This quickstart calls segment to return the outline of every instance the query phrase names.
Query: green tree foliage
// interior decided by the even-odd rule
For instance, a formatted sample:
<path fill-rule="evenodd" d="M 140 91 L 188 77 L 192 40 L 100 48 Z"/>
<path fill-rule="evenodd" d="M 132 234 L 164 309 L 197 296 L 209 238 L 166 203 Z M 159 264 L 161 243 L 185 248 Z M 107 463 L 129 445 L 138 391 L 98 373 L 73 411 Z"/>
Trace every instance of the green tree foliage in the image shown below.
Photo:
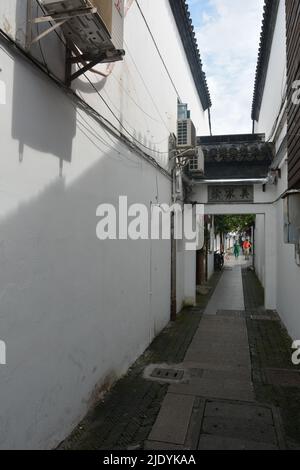
<path fill-rule="evenodd" d="M 248 230 L 255 222 L 255 215 L 225 215 L 221 216 L 215 216 L 215 234 L 223 234 L 233 232 L 244 232 Z"/>

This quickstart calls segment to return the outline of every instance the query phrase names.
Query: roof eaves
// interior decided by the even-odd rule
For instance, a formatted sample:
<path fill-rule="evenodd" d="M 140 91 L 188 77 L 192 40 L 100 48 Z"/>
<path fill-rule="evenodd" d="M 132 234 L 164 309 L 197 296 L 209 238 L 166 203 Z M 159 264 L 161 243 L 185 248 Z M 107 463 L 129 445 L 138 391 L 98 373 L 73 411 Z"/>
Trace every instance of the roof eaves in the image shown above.
<path fill-rule="evenodd" d="M 200 54 L 192 21 L 188 5 L 186 0 L 169 0 L 170 5 L 176 22 L 190 67 L 199 96 L 204 110 L 209 109 L 212 105 L 210 95 L 205 74 L 203 70 Z"/>
<path fill-rule="evenodd" d="M 265 87 L 269 61 L 271 52 L 273 39 L 276 23 L 279 4 L 279 0 L 265 0 L 263 18 L 257 64 L 253 99 L 252 110 L 252 114 L 251 116 L 253 121 L 258 121 L 261 107 L 264 90 Z"/>

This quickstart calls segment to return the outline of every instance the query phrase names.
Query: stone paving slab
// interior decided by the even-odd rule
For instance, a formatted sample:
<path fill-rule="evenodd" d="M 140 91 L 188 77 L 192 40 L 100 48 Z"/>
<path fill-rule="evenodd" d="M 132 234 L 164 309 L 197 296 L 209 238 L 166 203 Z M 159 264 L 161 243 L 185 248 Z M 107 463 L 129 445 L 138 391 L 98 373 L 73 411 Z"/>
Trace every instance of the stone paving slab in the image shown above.
<path fill-rule="evenodd" d="M 249 368 L 251 367 L 251 363 L 249 353 L 240 349 L 236 350 L 233 348 L 229 348 L 225 351 L 225 347 L 221 342 L 219 347 L 209 347 L 205 348 L 200 345 L 195 347 L 191 346 L 185 357 L 185 361 L 190 362 L 200 362 L 206 364 L 206 369 L 215 369 L 217 365 L 221 367 L 228 366 L 234 368 L 236 367 Z"/>
<path fill-rule="evenodd" d="M 181 384 L 171 385 L 169 389 L 170 393 L 174 393 L 185 396 L 185 395 L 201 397 L 205 397 L 218 398 L 231 400 L 254 401 L 254 393 L 252 385 L 249 381 L 233 380 L 220 380 L 219 377 L 211 377 L 213 378 L 193 379 L 187 384 Z"/>
<path fill-rule="evenodd" d="M 212 402 L 207 402 L 205 410 L 205 417 L 226 418 L 237 418 L 256 424 L 264 423 L 273 426 L 273 418 L 271 409 L 263 406 L 255 406 L 245 403 L 240 403 L 242 404 L 235 403 L 211 401 Z"/>
<path fill-rule="evenodd" d="M 213 437 L 216 441 L 214 445 L 219 445 L 219 438 L 228 440 L 224 443 L 229 446 L 236 445 L 246 448 L 256 442 L 265 446 L 279 447 L 280 435 L 280 431 L 278 427 L 277 415 L 274 417 L 274 411 L 271 407 L 255 404 L 223 401 L 206 401 L 205 411 L 202 428 L 202 434 Z M 238 442 L 231 441 L 238 440 Z"/>
<path fill-rule="evenodd" d="M 268 321 L 277 317 L 273 312 L 267 312 L 251 306 L 251 310 L 235 309 L 231 311 L 224 308 L 218 310 L 216 315 L 203 315 L 202 319 L 181 365 L 185 369 L 190 371 L 183 383 L 170 385 L 169 391 L 184 399 L 188 396 L 196 400 L 201 400 L 202 406 L 202 412 L 196 413 L 192 411 L 186 439 L 184 443 L 180 444 L 184 449 L 239 450 L 273 450 L 285 448 L 286 444 L 282 431 L 281 416 L 276 407 L 257 403 L 252 382 L 252 369 L 248 333 L 250 320 L 260 334 L 267 328 L 272 337 L 273 332 L 276 337 L 272 338 L 272 343 L 276 344 L 279 328 L 279 323 Z M 288 371 L 282 375 L 282 370 L 266 369 L 260 371 L 267 383 L 281 383 L 280 387 L 293 386 L 296 390 L 300 375 L 292 374 Z M 254 350 L 254 345 L 251 339 L 251 354 Z M 229 272 L 225 272 L 222 276 L 228 277 Z M 156 444 L 158 449 L 166 446 Z M 276 351 L 276 358 L 282 353 Z M 252 305 L 256 304 L 254 298 Z M 271 357 L 273 361 L 274 350 Z M 259 295 L 258 302 L 262 299 Z M 259 350 L 265 353 L 265 349 Z"/>
<path fill-rule="evenodd" d="M 251 368 L 229 368 L 231 369 L 223 370 L 213 370 L 211 369 L 207 370 L 203 370 L 203 372 L 202 377 L 205 379 L 209 379 L 213 378 L 217 376 L 220 380 L 238 380 L 244 382 L 251 382 L 251 378 L 252 376 L 251 372 Z"/>
<path fill-rule="evenodd" d="M 224 437 L 240 439 L 247 441 L 261 442 L 277 446 L 277 439 L 274 427 L 267 424 L 260 424 L 247 422 L 243 419 L 235 418 L 208 417 L 204 419 L 203 427 L 202 429 L 204 434 L 213 435 Z"/>
<path fill-rule="evenodd" d="M 215 291 L 208 304 L 205 310 L 204 315 L 216 315 L 217 311 L 222 309 L 233 310 L 245 310 L 244 302 L 243 289 L 241 273 L 241 267 L 236 265 L 232 270 L 224 272 Z"/>
<path fill-rule="evenodd" d="M 278 450 L 277 446 L 271 444 L 263 443 L 231 438 L 222 437 L 213 435 L 208 435 L 202 434 L 200 440 L 198 450 L 250 450 Z"/>
<path fill-rule="evenodd" d="M 59 449 L 81 450 L 120 449 L 142 448 L 149 435 L 158 415 L 163 401 L 168 391 L 168 385 L 145 380 L 142 374 L 148 365 L 154 363 L 163 363 L 174 364 L 181 363 L 190 344 L 201 319 L 202 311 L 198 309 L 191 313 L 190 309 L 185 309 L 178 317 L 176 322 L 169 324 L 131 368 L 125 376 L 117 382 L 113 388 L 106 394 L 103 400 L 98 401 L 95 405 L 67 439 L 60 445 Z"/>
<path fill-rule="evenodd" d="M 179 451 L 190 450 L 185 447 L 186 446 L 173 444 L 163 442 L 159 442 L 155 441 L 147 440 L 144 445 L 144 449 L 147 450 L 158 451 L 156 450 L 164 451 L 177 450 Z"/>
<path fill-rule="evenodd" d="M 209 362 L 205 362 L 198 359 L 198 361 L 190 361 L 185 358 L 185 360 L 181 363 L 182 367 L 189 368 L 199 369 L 215 371 L 221 371 L 225 372 L 228 371 L 228 373 L 237 370 L 235 366 L 228 365 L 223 363 L 221 364 L 212 364 Z M 251 367 L 241 367 L 237 368 L 240 369 L 245 374 L 247 370 L 251 375 Z"/>
<path fill-rule="evenodd" d="M 263 369 L 262 373 L 263 372 L 266 379 L 266 383 L 277 386 L 286 387 L 291 387 L 300 388 L 300 371 L 295 370 L 281 369 L 275 369 L 269 368 L 267 369 Z"/>
<path fill-rule="evenodd" d="M 297 448 L 297 438 L 300 434 L 300 397 L 297 378 L 289 374 L 285 376 L 275 370 L 267 380 L 268 369 L 291 369 L 291 341 L 284 333 L 280 321 L 265 321 L 279 318 L 272 312 L 267 312 L 259 307 L 263 305 L 261 292 L 257 293 L 257 283 L 252 282 L 254 274 L 243 272 L 246 311 L 235 309 L 230 311 L 223 305 L 212 315 L 201 316 L 201 309 L 189 310 L 159 336 L 126 376 L 118 383 L 85 419 L 60 448 L 79 449 L 132 449 L 141 448 L 157 450 L 214 449 L 243 449 L 248 450 L 285 448 L 285 440 L 278 430 L 282 428 L 281 421 L 282 416 L 289 439 L 289 448 Z M 155 383 L 145 379 L 142 374 L 148 365 L 162 363 L 188 370 L 186 387 L 188 391 L 181 389 L 180 393 L 170 393 L 172 388 L 165 384 Z M 270 442 L 261 442 L 260 438 L 251 436 L 258 429 L 265 430 Z M 264 405 L 258 404 L 249 399 L 249 392 L 253 398 L 252 378 L 258 370 L 258 377 L 254 378 L 256 396 Z M 156 436 L 154 432 L 160 416 L 163 421 Z M 273 442 L 274 435 L 268 428 L 274 429 L 279 444 Z M 166 396 L 175 402 L 163 402 Z M 249 350 L 249 339 L 251 351 L 252 371 Z M 270 385 L 277 380 L 281 385 Z M 216 396 L 210 396 L 214 388 Z M 263 423 L 257 427 L 257 419 Z M 231 273 L 224 271 L 222 277 Z M 280 406 L 281 415 L 275 406 Z M 265 376 L 266 384 L 260 379 Z M 206 394 L 202 396 L 205 384 Z M 201 295 L 203 309 L 205 304 Z M 235 431 L 229 429 L 235 425 Z M 270 417 L 271 408 L 273 422 Z"/>
<path fill-rule="evenodd" d="M 170 389 L 164 400 L 160 412 L 149 436 L 148 440 L 181 445 L 184 445 L 188 429 L 195 400 L 193 396 L 183 396 L 170 393 Z"/>

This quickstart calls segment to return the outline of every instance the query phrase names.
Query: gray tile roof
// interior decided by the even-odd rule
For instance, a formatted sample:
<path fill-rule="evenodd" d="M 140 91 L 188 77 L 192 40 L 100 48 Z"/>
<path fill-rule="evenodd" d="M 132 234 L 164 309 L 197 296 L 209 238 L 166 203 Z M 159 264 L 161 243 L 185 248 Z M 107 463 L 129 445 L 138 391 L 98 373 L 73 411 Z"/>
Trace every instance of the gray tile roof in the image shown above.
<path fill-rule="evenodd" d="M 247 134 L 245 135 L 230 135 L 220 136 L 198 137 L 198 143 L 204 152 L 205 162 L 205 171 L 201 178 L 208 179 L 254 179 L 267 177 L 273 157 L 273 146 L 265 141 L 265 134 Z"/>
<path fill-rule="evenodd" d="M 186 0 L 169 0 L 170 5 L 176 22 L 190 67 L 195 83 L 202 105 L 204 110 L 208 109 L 212 105 L 205 74 L 203 70 L 200 54 L 192 21 L 188 6 Z"/>
<path fill-rule="evenodd" d="M 252 120 L 258 121 L 261 107 L 264 90 L 267 74 L 273 39 L 276 23 L 279 4 L 279 0 L 265 0 L 263 18 L 258 56 L 254 92 L 252 110 Z"/>

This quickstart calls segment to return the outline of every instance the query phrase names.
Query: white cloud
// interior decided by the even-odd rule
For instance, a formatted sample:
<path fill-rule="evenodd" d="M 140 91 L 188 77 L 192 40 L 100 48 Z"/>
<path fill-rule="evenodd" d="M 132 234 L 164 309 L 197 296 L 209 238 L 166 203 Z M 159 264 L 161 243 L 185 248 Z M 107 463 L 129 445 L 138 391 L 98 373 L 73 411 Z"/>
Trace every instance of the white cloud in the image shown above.
<path fill-rule="evenodd" d="M 207 77 L 213 103 L 212 114 L 213 134 L 222 134 L 251 132 L 251 107 L 258 50 L 262 17 L 263 0 L 210 0 L 208 14 L 202 11 L 201 26 L 196 27 L 197 37 L 204 67 Z M 193 23 L 197 25 L 197 18 L 193 18 Z"/>

